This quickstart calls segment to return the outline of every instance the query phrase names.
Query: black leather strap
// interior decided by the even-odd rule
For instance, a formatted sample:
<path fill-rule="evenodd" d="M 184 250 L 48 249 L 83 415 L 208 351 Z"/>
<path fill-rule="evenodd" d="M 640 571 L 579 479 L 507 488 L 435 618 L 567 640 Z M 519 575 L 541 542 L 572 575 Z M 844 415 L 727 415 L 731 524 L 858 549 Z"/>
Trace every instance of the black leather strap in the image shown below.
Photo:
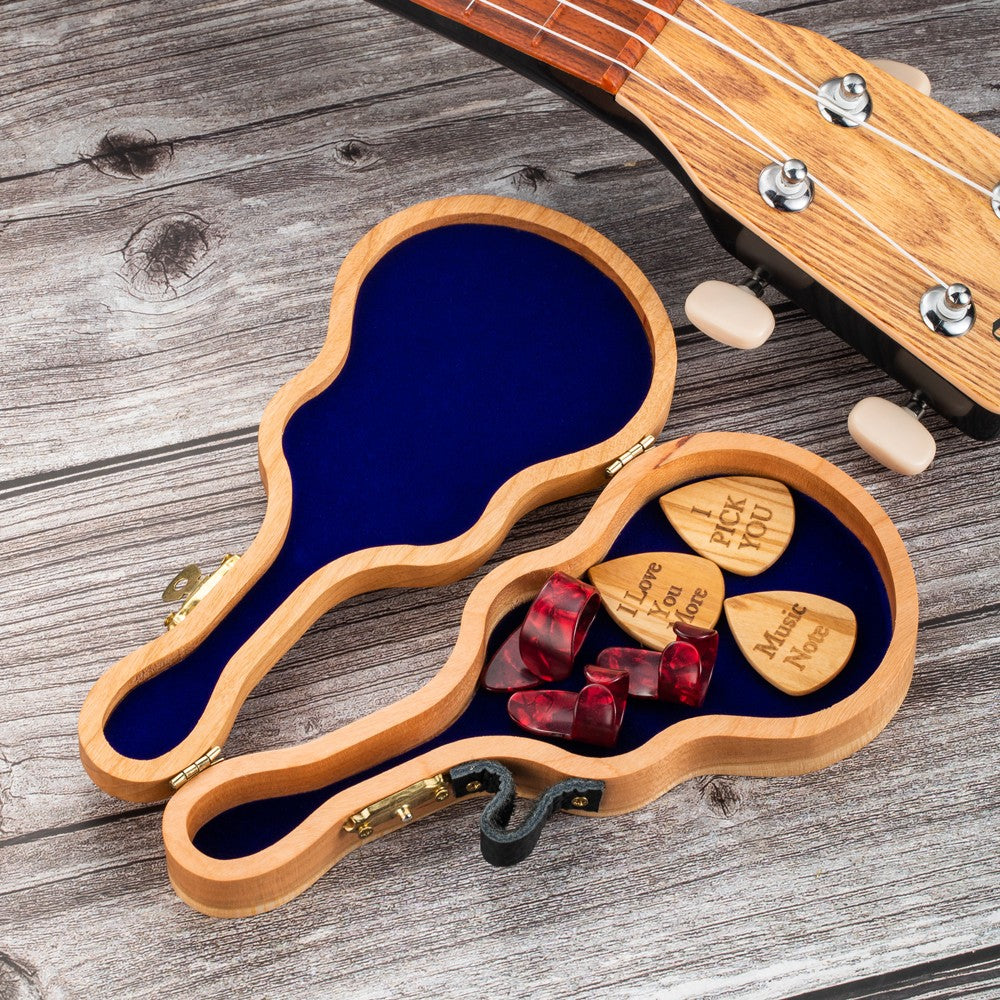
<path fill-rule="evenodd" d="M 493 793 L 493 798 L 488 801 L 481 816 L 481 852 L 486 862 L 498 867 L 513 866 L 529 856 L 538 842 L 543 827 L 556 811 L 567 808 L 593 812 L 598 810 L 605 786 L 603 781 L 575 778 L 566 779 L 550 787 L 536 801 L 530 813 L 517 828 L 507 829 L 515 807 L 516 789 L 514 777 L 508 768 L 494 760 L 478 760 L 451 768 L 449 777 L 457 798 L 484 791 Z"/>

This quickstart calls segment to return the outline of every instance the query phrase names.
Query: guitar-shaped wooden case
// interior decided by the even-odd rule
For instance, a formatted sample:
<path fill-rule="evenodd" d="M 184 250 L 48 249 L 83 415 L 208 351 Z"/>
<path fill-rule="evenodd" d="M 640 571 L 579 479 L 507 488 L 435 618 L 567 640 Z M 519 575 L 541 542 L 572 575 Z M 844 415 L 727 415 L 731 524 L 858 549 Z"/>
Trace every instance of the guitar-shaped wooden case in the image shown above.
<path fill-rule="evenodd" d="M 242 703 L 262 677 L 318 616 L 348 597 L 380 588 L 433 586 L 461 578 L 489 558 L 518 517 L 543 503 L 600 486 L 616 457 L 648 446 L 667 418 L 677 361 L 671 325 L 654 290 L 635 265 L 610 242 L 576 220 L 540 206 L 495 197 L 461 196 L 421 204 L 388 218 L 364 236 L 343 261 L 333 293 L 327 339 L 318 358 L 273 397 L 259 427 L 260 470 L 269 501 L 260 531 L 247 551 L 178 625 L 117 662 L 95 683 L 80 713 L 79 734 L 82 763 L 97 785 L 115 796 L 137 801 L 156 801 L 218 758 Z"/>
<path fill-rule="evenodd" d="M 598 807 L 580 815 L 611 815 L 637 809 L 689 777 L 701 774 L 784 775 L 817 770 L 852 753 L 873 739 L 897 710 L 910 683 L 917 635 L 917 596 L 912 567 L 895 527 L 877 503 L 849 476 L 810 452 L 774 439 L 728 433 L 705 433 L 664 444 L 633 460 L 606 488 L 574 534 L 550 547 L 521 555 L 497 567 L 477 585 L 466 604 L 456 645 L 440 671 L 424 688 L 388 707 L 307 744 L 224 760 L 182 787 L 166 806 L 163 828 L 170 879 L 181 898 L 208 915 L 239 916 L 270 909 L 300 893 L 348 852 L 450 803 L 470 789 L 456 785 L 456 768 L 481 759 L 496 761 L 513 771 L 520 793 L 534 797 L 566 778 L 604 782 Z M 507 717 L 505 696 L 482 691 L 478 682 L 486 660 L 517 624 L 544 581 L 557 569 L 578 577 L 606 557 L 686 548 L 659 509 L 658 497 L 684 483 L 717 475 L 761 476 L 780 480 L 793 490 L 797 522 L 791 544 L 778 561 L 758 577 L 725 576 L 728 594 L 781 589 L 818 592 L 851 606 L 859 620 L 857 642 L 846 668 L 824 688 L 796 698 L 773 688 L 743 660 L 724 621 L 720 625 L 720 650 L 709 695 L 701 709 L 629 699 L 617 747 L 607 751 L 525 735 Z M 590 663 L 601 648 L 630 642 L 602 610 L 577 661 Z"/>

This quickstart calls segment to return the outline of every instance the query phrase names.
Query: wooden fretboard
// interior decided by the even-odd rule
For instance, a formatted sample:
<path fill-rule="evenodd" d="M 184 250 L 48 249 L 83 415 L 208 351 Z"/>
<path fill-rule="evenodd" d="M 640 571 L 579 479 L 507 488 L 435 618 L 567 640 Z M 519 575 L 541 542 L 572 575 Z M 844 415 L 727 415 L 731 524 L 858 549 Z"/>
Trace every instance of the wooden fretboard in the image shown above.
<path fill-rule="evenodd" d="M 441 0 L 414 0 L 417 4 L 492 38 L 507 46 L 613 94 L 617 92 L 628 76 L 623 66 L 633 68 L 646 50 L 640 42 L 554 0 Z M 651 42 L 665 26 L 667 19 L 630 0 L 573 0 L 577 4 Z M 683 0 L 660 0 L 656 5 L 668 13 L 674 13 Z M 531 25 L 545 26 L 572 41 L 566 41 Z M 592 52 L 576 46 L 573 42 L 587 46 Z"/>

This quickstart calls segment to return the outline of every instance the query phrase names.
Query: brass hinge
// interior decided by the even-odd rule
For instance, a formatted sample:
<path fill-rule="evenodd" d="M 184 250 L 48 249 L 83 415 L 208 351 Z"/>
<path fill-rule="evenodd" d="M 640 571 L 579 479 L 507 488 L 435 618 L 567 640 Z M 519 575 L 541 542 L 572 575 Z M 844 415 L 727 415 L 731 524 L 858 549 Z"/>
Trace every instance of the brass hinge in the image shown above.
<path fill-rule="evenodd" d="M 196 564 L 190 564 L 180 571 L 162 593 L 162 600 L 167 603 L 183 601 L 180 608 L 168 614 L 164 621 L 165 627 L 169 630 L 179 625 L 232 568 L 240 558 L 236 554 L 226 554 L 217 570 L 205 575 Z"/>
<path fill-rule="evenodd" d="M 448 799 L 451 794 L 447 779 L 440 773 L 430 778 L 423 779 L 368 806 L 350 817 L 343 827 L 345 832 L 355 832 L 360 839 L 366 839 L 374 833 L 377 827 L 392 823 L 406 824 L 413 818 L 413 809 L 430 802 L 442 802 Z"/>
<path fill-rule="evenodd" d="M 192 778 L 217 762 L 221 757 L 221 750 L 220 746 L 214 746 L 172 778 L 169 783 L 175 791 Z"/>
<path fill-rule="evenodd" d="M 610 479 L 620 472 L 625 465 L 646 451 L 654 445 L 656 440 L 654 435 L 647 435 L 621 455 L 605 469 L 606 476 Z"/>

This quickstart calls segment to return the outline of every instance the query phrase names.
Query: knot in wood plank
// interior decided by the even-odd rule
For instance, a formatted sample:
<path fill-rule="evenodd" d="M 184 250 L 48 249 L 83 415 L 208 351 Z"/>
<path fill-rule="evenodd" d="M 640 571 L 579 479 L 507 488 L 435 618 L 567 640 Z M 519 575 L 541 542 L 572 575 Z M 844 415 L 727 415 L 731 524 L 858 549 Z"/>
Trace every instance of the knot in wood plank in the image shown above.
<path fill-rule="evenodd" d="M 377 164 L 380 159 L 375 147 L 370 143 L 358 138 L 350 138 L 336 144 L 333 154 L 338 163 L 353 170 L 362 170 L 369 169 Z"/>
<path fill-rule="evenodd" d="M 198 214 L 182 212 L 160 216 L 149 221 L 133 233 L 121 251 L 124 263 L 121 273 L 128 282 L 135 294 L 143 298 L 157 300 L 174 297 L 206 267 L 204 257 L 210 252 L 212 242 L 209 223 Z"/>
<path fill-rule="evenodd" d="M 508 180 L 516 190 L 527 190 L 536 191 L 540 185 L 547 183 L 552 179 L 549 174 L 543 167 L 531 165 L 522 165 L 513 171 L 502 176 L 504 180 Z"/>
<path fill-rule="evenodd" d="M 743 802 L 741 794 L 733 781 L 723 777 L 716 776 L 699 780 L 699 791 L 702 799 L 713 814 L 724 818 L 730 818 L 741 810 Z"/>
<path fill-rule="evenodd" d="M 115 177 L 138 179 L 148 176 L 168 163 L 173 158 L 173 143 L 162 142 L 149 130 L 141 130 L 137 132 L 119 131 L 108 131 L 99 142 L 93 154 L 84 160 L 100 172 Z"/>

